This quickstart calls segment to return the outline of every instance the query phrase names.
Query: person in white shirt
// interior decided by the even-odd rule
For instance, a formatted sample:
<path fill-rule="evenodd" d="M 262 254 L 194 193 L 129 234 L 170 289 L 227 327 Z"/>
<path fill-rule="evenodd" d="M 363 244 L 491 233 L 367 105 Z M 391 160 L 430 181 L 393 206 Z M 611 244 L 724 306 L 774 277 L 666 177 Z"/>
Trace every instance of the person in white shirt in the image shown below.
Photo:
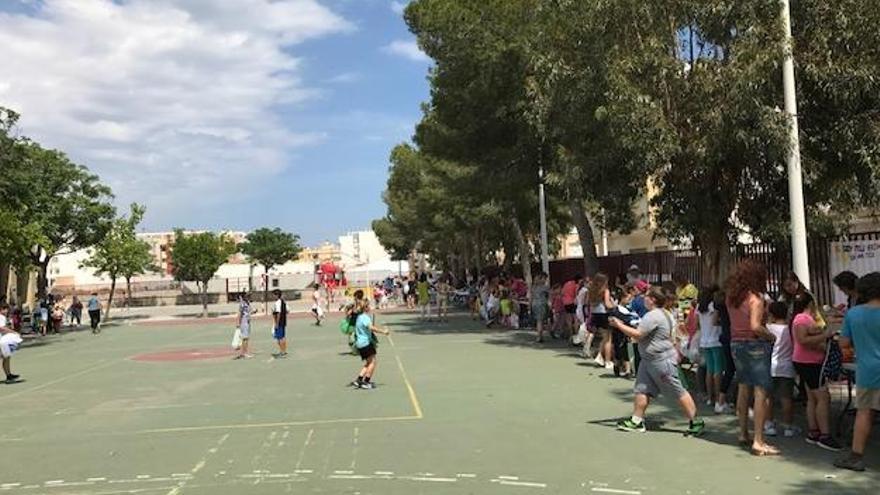
<path fill-rule="evenodd" d="M 778 427 L 774 417 L 774 403 L 779 402 L 782 406 L 782 417 L 781 428 L 785 437 L 789 438 L 797 436 L 802 430 L 793 424 L 793 393 L 795 385 L 796 370 L 793 363 L 794 345 L 789 327 L 787 323 L 788 307 L 785 302 L 774 302 L 769 306 L 770 319 L 767 328 L 775 337 L 771 360 L 771 374 L 773 382 L 773 396 L 767 421 L 764 428 L 766 436 L 776 436 L 778 432 Z"/>
<path fill-rule="evenodd" d="M 725 368 L 724 354 L 721 339 L 722 330 L 720 324 L 719 314 L 715 307 L 714 300 L 719 290 L 717 286 L 704 288 L 699 294 L 697 309 L 698 330 L 700 335 L 700 351 L 702 355 L 706 372 L 706 389 L 708 397 L 707 405 L 714 406 L 715 414 L 722 414 L 726 408 L 724 395 L 720 393 L 721 388 L 722 374 Z"/>
<path fill-rule="evenodd" d="M 272 292 L 276 298 L 273 308 L 273 324 L 274 322 L 273 336 L 277 343 L 280 351 L 272 356 L 276 358 L 282 358 L 287 357 L 287 342 L 286 337 L 287 315 L 287 306 L 282 296 L 282 292 L 277 289 Z"/>
<path fill-rule="evenodd" d="M 3 302 L 0 306 L 0 357 L 2 357 L 2 367 L 6 377 L 5 383 L 9 384 L 14 383 L 20 380 L 20 376 L 11 372 L 11 356 L 16 351 L 22 340 L 19 334 L 12 329 L 8 319 L 9 311 L 9 305 Z"/>
<path fill-rule="evenodd" d="M 315 325 L 320 326 L 322 321 L 324 318 L 324 305 L 322 299 L 321 290 L 321 286 L 318 284 L 316 284 L 312 294 L 313 304 L 311 308 L 311 311 L 315 319 Z"/>

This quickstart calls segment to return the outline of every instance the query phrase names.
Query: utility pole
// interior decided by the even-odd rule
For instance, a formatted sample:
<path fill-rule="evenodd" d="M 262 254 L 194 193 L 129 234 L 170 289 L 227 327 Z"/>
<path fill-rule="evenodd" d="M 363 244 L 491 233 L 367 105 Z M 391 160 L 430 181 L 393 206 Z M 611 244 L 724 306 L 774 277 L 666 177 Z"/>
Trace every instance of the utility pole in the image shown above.
<path fill-rule="evenodd" d="M 540 224 L 541 246 L 541 257 L 542 271 L 549 275 L 549 263 L 548 242 L 547 225 L 545 200 L 544 177 L 544 171 L 542 166 L 539 170 L 539 208 Z"/>
<path fill-rule="evenodd" d="M 792 245 L 793 269 L 803 283 L 809 288 L 810 284 L 810 274 L 807 241 L 803 185 L 799 138 L 798 114 L 793 54 L 793 46 L 789 0 L 781 0 L 785 40 L 785 48 L 783 68 L 783 76 L 785 107 L 785 111 L 790 120 L 790 146 L 788 160 L 788 178 Z"/>

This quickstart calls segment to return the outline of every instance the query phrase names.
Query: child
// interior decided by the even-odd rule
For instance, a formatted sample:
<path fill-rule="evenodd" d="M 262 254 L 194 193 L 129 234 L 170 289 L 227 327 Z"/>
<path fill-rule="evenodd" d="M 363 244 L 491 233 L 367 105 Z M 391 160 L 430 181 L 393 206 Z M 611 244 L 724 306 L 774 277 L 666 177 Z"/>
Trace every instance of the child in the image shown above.
<path fill-rule="evenodd" d="M 438 319 L 441 322 L 448 322 L 449 315 L 449 311 L 448 307 L 449 303 L 449 298 L 451 291 L 450 276 L 445 274 L 440 277 L 436 288 L 437 295 Z"/>
<path fill-rule="evenodd" d="M 358 314 L 354 335 L 355 335 L 355 347 L 363 360 L 364 364 L 356 379 L 350 384 L 356 388 L 370 390 L 376 388 L 371 381 L 376 369 L 376 357 L 377 353 L 376 346 L 377 340 L 374 333 L 380 333 L 388 336 L 390 332 L 377 326 L 373 322 L 372 313 L 369 303 L 365 300 L 361 300 L 356 306 L 355 310 Z"/>
<path fill-rule="evenodd" d="M 720 392 L 722 375 L 725 367 L 723 348 L 721 342 L 721 335 L 720 316 L 715 307 L 714 300 L 719 289 L 716 285 L 712 287 L 705 287 L 700 291 L 696 307 L 698 328 L 700 336 L 699 343 L 700 352 L 702 356 L 705 370 L 705 382 L 708 406 L 714 406 L 715 414 L 722 414 L 725 410 L 723 397 Z"/>
<path fill-rule="evenodd" d="M 561 284 L 556 283 L 552 286 L 550 294 L 551 302 L 552 321 L 551 334 L 554 339 L 558 337 L 558 332 L 562 327 L 562 323 L 564 319 L 564 315 L 565 309 L 561 291 Z"/>
<path fill-rule="evenodd" d="M 241 340 L 240 353 L 233 359 L 248 359 L 254 357 L 249 352 L 249 336 L 251 325 L 251 313 L 250 294 L 246 292 L 240 296 L 239 303 L 239 309 L 237 319 L 237 323 L 241 336 Z"/>
<path fill-rule="evenodd" d="M 612 335 L 612 341 L 614 352 L 614 371 L 616 376 L 623 376 L 628 379 L 632 377 L 632 373 L 630 364 L 629 347 L 630 339 L 620 331 L 614 331 Z M 611 311 L 611 316 L 628 326 L 633 328 L 637 328 L 640 322 L 640 318 L 630 306 L 636 295 L 635 287 L 629 286 L 622 295 L 619 304 Z"/>
<path fill-rule="evenodd" d="M 11 359 L 12 355 L 18 348 L 22 341 L 21 336 L 12 329 L 8 320 L 9 310 L 9 305 L 3 302 L 0 306 L 0 358 L 2 358 L 2 367 L 6 377 L 5 383 L 10 384 L 15 383 L 20 380 L 20 376 L 11 372 Z"/>
<path fill-rule="evenodd" d="M 312 314 L 315 319 L 315 325 L 320 326 L 322 321 L 324 318 L 324 311 L 322 301 L 321 292 L 321 288 L 320 284 L 315 284 L 312 295 L 313 303 L 311 310 Z"/>
<path fill-rule="evenodd" d="M 857 414 L 855 422 L 851 452 L 834 463 L 836 467 L 856 471 L 864 471 L 866 467 L 863 458 L 864 450 L 872 429 L 874 418 L 874 411 L 880 410 L 880 330 L 880 273 L 871 273 L 860 279 L 857 283 L 858 298 L 866 302 L 849 310 L 845 317 L 840 344 L 847 348 L 853 347 L 857 356 L 856 373 L 858 384 L 856 403 Z"/>
<path fill-rule="evenodd" d="M 510 296 L 510 292 L 505 289 L 501 296 L 500 303 L 501 324 L 509 329 L 511 326 L 511 319 L 512 309 L 513 303 Z"/>
<path fill-rule="evenodd" d="M 533 286 L 531 292 L 531 313 L 536 325 L 537 335 L 536 343 L 542 343 L 548 305 L 550 297 L 550 288 L 547 282 L 548 274 L 541 272 L 534 277 Z"/>
<path fill-rule="evenodd" d="M 609 324 L 609 310 L 617 305 L 612 301 L 608 284 L 608 277 L 600 272 L 591 281 L 589 285 L 588 298 L 592 315 L 591 319 L 592 326 L 602 337 L 599 354 L 596 359 L 596 364 L 604 367 L 609 370 L 613 370 L 614 366 L 614 354 L 612 334 L 612 330 Z"/>
<path fill-rule="evenodd" d="M 487 328 L 492 326 L 495 322 L 499 314 L 500 302 L 498 295 L 498 289 L 491 289 L 488 294 L 485 306 L 485 319 Z"/>
<path fill-rule="evenodd" d="M 770 321 L 766 327 L 775 337 L 771 365 L 771 374 L 773 382 L 773 398 L 764 431 L 766 436 L 776 436 L 778 433 L 776 424 L 773 420 L 773 410 L 774 402 L 779 401 L 782 406 L 782 423 L 783 435 L 788 438 L 794 437 L 799 433 L 799 429 L 793 425 L 793 401 L 794 381 L 796 374 L 792 360 L 793 348 L 790 331 L 786 321 L 788 312 L 787 304 L 780 302 L 774 302 L 769 307 Z"/>

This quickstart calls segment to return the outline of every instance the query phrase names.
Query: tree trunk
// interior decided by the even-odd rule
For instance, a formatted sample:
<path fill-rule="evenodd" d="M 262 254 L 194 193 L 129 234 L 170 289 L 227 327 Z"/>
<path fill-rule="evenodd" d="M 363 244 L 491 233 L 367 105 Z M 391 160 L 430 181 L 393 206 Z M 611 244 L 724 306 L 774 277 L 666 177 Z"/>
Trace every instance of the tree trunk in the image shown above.
<path fill-rule="evenodd" d="M 0 299 L 6 300 L 9 290 L 9 284 L 10 274 L 11 268 L 9 264 L 5 263 L 0 263 Z"/>
<path fill-rule="evenodd" d="M 207 289 L 207 280 L 202 282 L 196 282 L 199 288 L 200 294 L 203 310 L 202 316 L 203 318 L 208 316 L 208 312 Z"/>
<path fill-rule="evenodd" d="M 115 292 L 116 283 L 117 279 L 116 275 L 111 275 L 111 284 L 109 298 L 108 296 L 107 308 L 105 312 L 105 319 L 109 319 L 110 313 Z"/>
<path fill-rule="evenodd" d="M 51 258 L 47 257 L 41 264 L 38 260 L 37 263 L 38 270 L 37 293 L 39 298 L 43 298 L 47 296 L 48 282 L 48 268 L 49 262 Z"/>
<path fill-rule="evenodd" d="M 126 309 L 130 309 L 131 293 L 131 277 L 125 277 L 126 279 L 126 302 L 125 300 Z"/>
<path fill-rule="evenodd" d="M 264 313 L 268 315 L 268 292 L 269 278 L 268 274 L 269 268 L 264 266 L 264 305 Z"/>
<path fill-rule="evenodd" d="M 531 258 L 530 254 L 531 248 L 523 233 L 522 229 L 518 221 L 514 220 L 512 223 L 518 244 L 519 252 L 519 257 L 523 272 L 523 276 L 527 286 L 527 300 L 531 300 L 532 281 L 531 264 Z"/>
<path fill-rule="evenodd" d="M 727 236 L 722 232 L 712 232 L 700 236 L 699 241 L 702 276 L 700 281 L 703 285 L 724 284 L 728 273 L 732 259 L 729 242 Z"/>
<path fill-rule="evenodd" d="M 576 228 L 583 253 L 583 262 L 584 276 L 594 276 L 598 271 L 598 260 L 596 250 L 594 233 L 589 219 L 580 200 L 574 199 L 568 201 L 573 222 Z"/>

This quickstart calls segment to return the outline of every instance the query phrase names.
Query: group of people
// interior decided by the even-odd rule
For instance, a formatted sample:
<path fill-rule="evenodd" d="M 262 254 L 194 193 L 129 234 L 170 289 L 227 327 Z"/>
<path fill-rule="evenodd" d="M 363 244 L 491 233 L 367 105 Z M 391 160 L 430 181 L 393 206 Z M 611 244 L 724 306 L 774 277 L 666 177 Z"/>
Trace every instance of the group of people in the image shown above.
<path fill-rule="evenodd" d="M 795 395 L 805 402 L 805 442 L 833 452 L 843 449 L 831 432 L 831 400 L 827 383 L 841 378 L 842 356 L 852 349 L 857 357 L 857 412 L 852 451 L 834 464 L 842 468 L 864 470 L 862 455 L 873 420 L 873 410 L 880 410 L 880 274 L 870 274 L 860 279 L 848 271 L 838 275 L 833 281 L 847 295 L 848 303 L 834 310 L 836 320 L 842 318 L 842 332 L 824 316 L 812 294 L 792 272 L 782 282 L 779 297 L 773 300 L 768 294 L 766 269 L 757 261 L 742 260 L 722 288 L 711 285 L 699 290 L 683 276 L 676 276 L 672 282 L 651 288 L 633 265 L 622 284 L 611 287 L 608 277 L 600 273 L 588 279 L 577 274 L 563 284 L 549 287 L 546 273 L 536 274 L 531 292 L 531 313 L 535 320 L 538 342 L 542 342 L 548 326 L 553 337 L 568 336 L 575 345 L 583 345 L 585 355 L 620 376 L 635 378 L 633 414 L 618 424 L 619 430 L 645 432 L 645 414 L 651 400 L 662 394 L 677 400 L 688 421 L 688 434 L 701 435 L 706 427 L 689 387 L 703 390 L 708 409 L 718 415 L 733 412 L 728 401 L 735 402 L 740 444 L 757 456 L 778 455 L 780 450 L 766 440 L 774 436 L 796 437 L 804 433 L 795 420 Z M 731 384 L 739 383 L 731 396 Z"/>

